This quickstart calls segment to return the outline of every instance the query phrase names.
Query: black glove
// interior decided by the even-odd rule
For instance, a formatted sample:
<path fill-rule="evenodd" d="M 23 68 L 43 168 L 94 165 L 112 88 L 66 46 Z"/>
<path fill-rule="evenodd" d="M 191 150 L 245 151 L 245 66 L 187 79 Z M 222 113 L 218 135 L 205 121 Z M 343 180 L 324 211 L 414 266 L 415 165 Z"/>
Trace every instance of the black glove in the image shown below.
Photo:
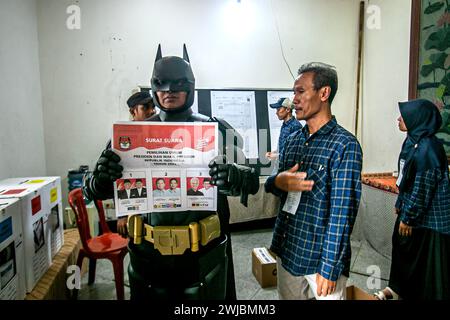
<path fill-rule="evenodd" d="M 89 199 L 99 199 L 103 200 L 113 198 L 114 192 L 113 182 L 122 176 L 123 167 L 117 163 L 120 162 L 120 157 L 111 150 L 106 148 L 102 153 L 95 166 L 93 173 L 86 175 L 83 189 L 84 195 Z"/>
<path fill-rule="evenodd" d="M 227 163 L 227 158 L 222 155 L 214 158 L 209 164 L 210 169 L 209 173 L 212 178 L 212 184 L 217 186 L 219 188 L 219 192 L 228 196 L 241 196 L 241 203 L 247 206 L 248 194 L 256 194 L 259 188 L 259 181 L 258 174 L 252 168 L 231 163 Z"/>
<path fill-rule="evenodd" d="M 210 169 L 209 174 L 212 178 L 211 184 L 218 186 L 219 188 L 227 186 L 226 185 L 228 180 L 228 176 L 229 164 L 226 163 L 226 157 L 224 156 L 216 156 L 216 157 L 212 159 L 208 165 Z"/>
<path fill-rule="evenodd" d="M 227 195 L 239 195 L 232 191 L 232 184 L 230 184 L 230 176 L 232 164 L 227 163 L 227 160 L 225 156 L 215 156 L 208 165 L 210 169 L 209 174 L 212 178 L 211 184 L 217 186 L 220 192 Z"/>
<path fill-rule="evenodd" d="M 105 149 L 102 153 L 99 159 L 96 164 L 93 175 L 97 181 L 101 184 L 109 185 L 118 179 L 122 177 L 123 167 L 118 164 L 121 160 L 119 156 L 110 149 Z"/>
<path fill-rule="evenodd" d="M 104 200 L 114 198 L 114 187 L 113 182 L 122 176 L 123 167 L 119 163 L 121 158 L 110 149 L 106 148 L 102 153 L 96 164 L 93 172 L 86 172 L 83 178 L 83 193 L 86 198 L 90 200 Z"/>

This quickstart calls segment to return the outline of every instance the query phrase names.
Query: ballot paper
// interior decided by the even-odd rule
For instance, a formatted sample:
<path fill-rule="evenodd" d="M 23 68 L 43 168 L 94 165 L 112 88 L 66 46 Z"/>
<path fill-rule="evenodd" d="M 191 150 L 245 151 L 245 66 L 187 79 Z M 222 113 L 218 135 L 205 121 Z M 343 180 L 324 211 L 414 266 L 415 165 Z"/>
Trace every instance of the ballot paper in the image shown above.
<path fill-rule="evenodd" d="M 208 164 L 218 153 L 218 124 L 210 122 L 201 123 L 183 122 L 178 123 L 124 122 L 116 122 L 113 127 L 113 134 L 112 143 L 113 149 L 121 158 L 120 164 L 124 167 L 123 176 L 115 182 L 114 189 L 117 217 L 150 212 L 184 211 L 189 210 L 215 211 L 217 207 L 217 189 L 210 184 L 209 168 Z"/>

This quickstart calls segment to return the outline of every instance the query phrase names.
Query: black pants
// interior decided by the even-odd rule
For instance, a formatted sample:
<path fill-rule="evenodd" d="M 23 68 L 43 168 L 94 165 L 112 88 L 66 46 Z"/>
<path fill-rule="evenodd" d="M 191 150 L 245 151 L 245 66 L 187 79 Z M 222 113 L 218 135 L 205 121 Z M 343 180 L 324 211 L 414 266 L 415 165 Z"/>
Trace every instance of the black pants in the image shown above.
<path fill-rule="evenodd" d="M 198 253 L 187 252 L 183 255 L 163 256 L 148 243 L 144 243 L 138 246 L 130 244 L 130 264 L 128 269 L 131 295 L 132 300 L 214 300 L 226 300 L 228 261 L 227 250 L 228 238 L 214 240 L 205 248 L 201 248 Z"/>

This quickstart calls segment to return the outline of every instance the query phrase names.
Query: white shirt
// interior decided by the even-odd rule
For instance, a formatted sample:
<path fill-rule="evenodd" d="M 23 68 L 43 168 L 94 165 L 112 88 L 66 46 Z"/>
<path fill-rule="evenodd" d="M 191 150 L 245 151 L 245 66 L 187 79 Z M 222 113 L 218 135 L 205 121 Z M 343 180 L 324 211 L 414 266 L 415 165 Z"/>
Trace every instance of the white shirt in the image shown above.
<path fill-rule="evenodd" d="M 211 197 L 211 198 L 215 196 L 215 187 L 211 186 L 211 187 L 207 189 L 206 188 L 202 188 L 198 190 L 203 193 L 205 197 Z"/>

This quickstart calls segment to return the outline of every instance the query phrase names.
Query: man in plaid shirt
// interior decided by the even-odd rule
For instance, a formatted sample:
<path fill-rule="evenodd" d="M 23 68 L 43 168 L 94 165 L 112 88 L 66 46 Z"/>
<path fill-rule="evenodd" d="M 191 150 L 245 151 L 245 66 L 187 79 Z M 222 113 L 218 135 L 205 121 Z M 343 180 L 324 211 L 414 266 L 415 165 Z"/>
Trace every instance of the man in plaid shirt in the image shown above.
<path fill-rule="evenodd" d="M 362 151 L 357 139 L 337 123 L 331 112 L 331 104 L 337 90 L 337 74 L 334 68 L 322 63 L 310 63 L 301 66 L 294 84 L 294 102 L 297 120 L 306 120 L 305 128 L 289 136 L 284 151 L 280 157 L 280 168 L 277 174 L 269 177 L 265 185 L 266 191 L 281 197 L 282 202 L 275 226 L 271 250 L 277 254 L 278 280 L 278 291 L 281 299 L 307 299 L 310 287 L 316 299 L 345 300 L 346 284 L 349 275 L 351 252 L 350 237 L 358 209 L 361 192 Z"/>

